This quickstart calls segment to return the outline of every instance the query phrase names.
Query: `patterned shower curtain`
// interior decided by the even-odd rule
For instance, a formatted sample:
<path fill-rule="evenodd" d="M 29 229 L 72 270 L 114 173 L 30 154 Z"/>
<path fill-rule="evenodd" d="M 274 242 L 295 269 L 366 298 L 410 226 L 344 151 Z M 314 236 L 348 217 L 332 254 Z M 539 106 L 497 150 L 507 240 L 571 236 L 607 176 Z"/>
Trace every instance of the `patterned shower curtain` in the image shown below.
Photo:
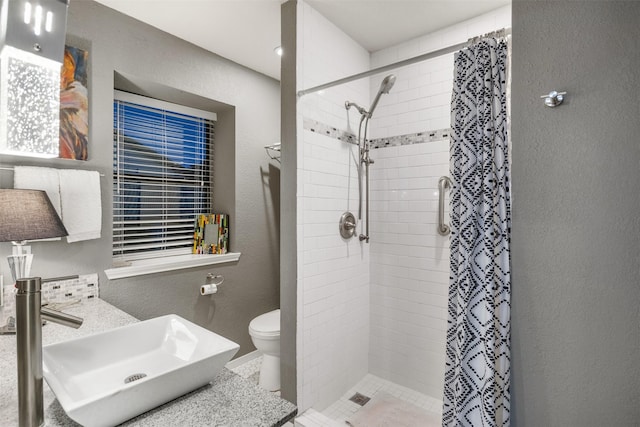
<path fill-rule="evenodd" d="M 451 172 L 454 184 L 451 193 L 451 234 L 450 279 L 443 415 L 442 426 L 510 426 L 510 220 L 511 222 L 507 133 L 507 43 L 504 39 L 486 38 L 455 54 L 455 72 L 452 102 Z"/>

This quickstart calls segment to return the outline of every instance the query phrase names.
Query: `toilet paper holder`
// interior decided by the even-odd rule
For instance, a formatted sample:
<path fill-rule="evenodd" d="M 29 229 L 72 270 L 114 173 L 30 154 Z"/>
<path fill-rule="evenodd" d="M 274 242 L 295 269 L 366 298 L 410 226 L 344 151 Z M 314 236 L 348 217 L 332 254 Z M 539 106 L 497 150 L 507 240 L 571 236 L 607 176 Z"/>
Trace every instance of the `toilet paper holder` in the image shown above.
<path fill-rule="evenodd" d="M 205 284 L 200 286 L 200 294 L 203 296 L 212 294 L 217 293 L 217 286 L 221 285 L 224 281 L 224 277 L 221 275 L 215 275 L 212 273 L 208 273 L 205 280 Z"/>
<path fill-rule="evenodd" d="M 212 284 L 217 286 L 221 285 L 224 281 L 224 277 L 222 275 L 218 274 L 219 275 L 215 275 L 212 273 L 208 273 L 205 280 L 205 284 L 210 285 Z"/>

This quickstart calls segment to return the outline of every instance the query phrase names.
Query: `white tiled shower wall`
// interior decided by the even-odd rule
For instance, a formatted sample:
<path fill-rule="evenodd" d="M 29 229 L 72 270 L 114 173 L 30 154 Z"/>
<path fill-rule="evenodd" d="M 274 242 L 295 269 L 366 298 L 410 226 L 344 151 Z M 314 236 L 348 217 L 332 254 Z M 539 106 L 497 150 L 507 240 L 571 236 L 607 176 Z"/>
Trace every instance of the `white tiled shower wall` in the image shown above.
<path fill-rule="evenodd" d="M 370 373 L 442 400 L 444 368 L 449 271 L 449 238 L 438 235 L 436 231 L 438 192 L 437 183 L 440 176 L 449 174 L 449 138 L 444 140 L 374 149 L 371 156 L 375 161 L 371 168 L 371 219 L 370 348 L 369 359 Z M 371 122 L 371 138 L 383 138 L 432 131 L 450 127 L 450 106 L 453 81 L 453 53 L 392 71 L 398 79 L 390 93 L 383 96 Z M 371 54 L 373 68 L 465 41 L 469 38 L 511 26 L 511 8 L 508 6 L 438 32 Z M 373 96 L 378 90 L 382 76 L 372 78 L 370 92 Z M 447 191 L 445 217 L 448 218 L 448 195 Z"/>
<path fill-rule="evenodd" d="M 453 53 L 403 67 L 389 72 L 396 75 L 396 82 L 389 94 L 383 95 L 371 121 L 370 138 L 387 137 L 441 129 L 450 127 L 450 106 L 453 81 Z M 444 29 L 371 54 L 371 67 L 375 68 L 463 42 L 473 37 L 511 26 L 511 6 L 507 6 Z M 370 78 L 370 92 L 373 97 L 379 89 L 384 74 Z"/>
<path fill-rule="evenodd" d="M 375 162 L 371 178 L 371 240 L 370 373 L 441 400 L 444 368 L 444 347 L 446 332 L 447 299 L 449 275 L 449 238 L 437 235 L 436 228 L 438 195 L 436 189 L 439 176 L 449 175 L 449 139 L 439 141 L 376 149 L 372 154 Z M 446 205 L 445 217 L 449 217 Z"/>
<path fill-rule="evenodd" d="M 438 398 L 442 393 L 448 276 L 448 239 L 435 234 L 436 188 L 438 176 L 448 174 L 448 139 L 419 144 L 372 150 L 372 203 L 371 245 L 362 244 L 356 238 L 345 242 L 337 233 L 338 218 L 347 209 L 357 215 L 357 150 L 353 145 L 310 129 L 314 121 L 356 134 L 360 117 L 355 110 L 347 111 L 343 103 L 348 100 L 367 108 L 384 75 L 378 75 L 301 97 L 298 106 L 298 254 L 298 335 L 297 339 L 298 405 L 300 413 L 310 407 L 322 410 L 369 372 Z M 510 25 L 510 8 L 506 7 L 463 23 L 382 51 L 370 54 L 306 3 L 300 0 L 298 11 L 298 89 L 305 89 L 340 78 L 466 40 L 471 37 Z M 448 129 L 453 67 L 453 54 L 393 71 L 398 79 L 390 94 L 383 96 L 370 124 L 369 139 Z"/>
<path fill-rule="evenodd" d="M 324 409 L 368 373 L 369 307 L 369 248 L 355 239 L 343 241 L 338 233 L 338 221 L 344 211 L 357 209 L 357 173 L 353 157 L 358 152 L 352 144 L 306 129 L 300 129 L 298 136 L 298 279 L 298 331 L 297 335 L 298 407 L 300 413 L 312 406 L 317 409 Z M 300 2 L 298 12 L 298 66 L 298 89 L 304 89 L 368 69 L 370 54 L 304 2 Z M 350 97 L 355 101 L 365 104 L 369 101 L 369 83 L 367 79 L 300 98 L 298 106 L 298 123 L 316 121 L 345 131 L 350 126 L 356 126 L 359 115 L 347 113 L 343 103 Z"/>

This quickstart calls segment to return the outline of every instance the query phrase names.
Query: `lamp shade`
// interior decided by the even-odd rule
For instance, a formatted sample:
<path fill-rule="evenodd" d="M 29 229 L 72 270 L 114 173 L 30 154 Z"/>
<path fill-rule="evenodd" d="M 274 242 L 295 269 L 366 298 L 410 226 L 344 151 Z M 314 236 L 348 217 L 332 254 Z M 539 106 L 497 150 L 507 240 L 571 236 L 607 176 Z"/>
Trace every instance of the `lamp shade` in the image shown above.
<path fill-rule="evenodd" d="M 4 189 L 0 189 L 0 242 L 34 240 L 48 238 L 67 236 L 67 231 L 45 192 L 38 190 Z"/>

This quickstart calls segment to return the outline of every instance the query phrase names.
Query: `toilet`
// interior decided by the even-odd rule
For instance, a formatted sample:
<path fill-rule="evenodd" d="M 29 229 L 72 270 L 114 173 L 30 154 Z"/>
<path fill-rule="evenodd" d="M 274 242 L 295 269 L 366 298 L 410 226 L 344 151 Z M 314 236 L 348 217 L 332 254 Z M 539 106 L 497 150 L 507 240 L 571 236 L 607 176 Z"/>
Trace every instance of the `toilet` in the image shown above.
<path fill-rule="evenodd" d="M 249 325 L 249 333 L 253 343 L 258 351 L 262 353 L 263 358 L 260 370 L 259 383 L 260 386 L 270 391 L 276 391 L 280 389 L 280 309 L 278 309 L 258 316 L 251 321 Z"/>

